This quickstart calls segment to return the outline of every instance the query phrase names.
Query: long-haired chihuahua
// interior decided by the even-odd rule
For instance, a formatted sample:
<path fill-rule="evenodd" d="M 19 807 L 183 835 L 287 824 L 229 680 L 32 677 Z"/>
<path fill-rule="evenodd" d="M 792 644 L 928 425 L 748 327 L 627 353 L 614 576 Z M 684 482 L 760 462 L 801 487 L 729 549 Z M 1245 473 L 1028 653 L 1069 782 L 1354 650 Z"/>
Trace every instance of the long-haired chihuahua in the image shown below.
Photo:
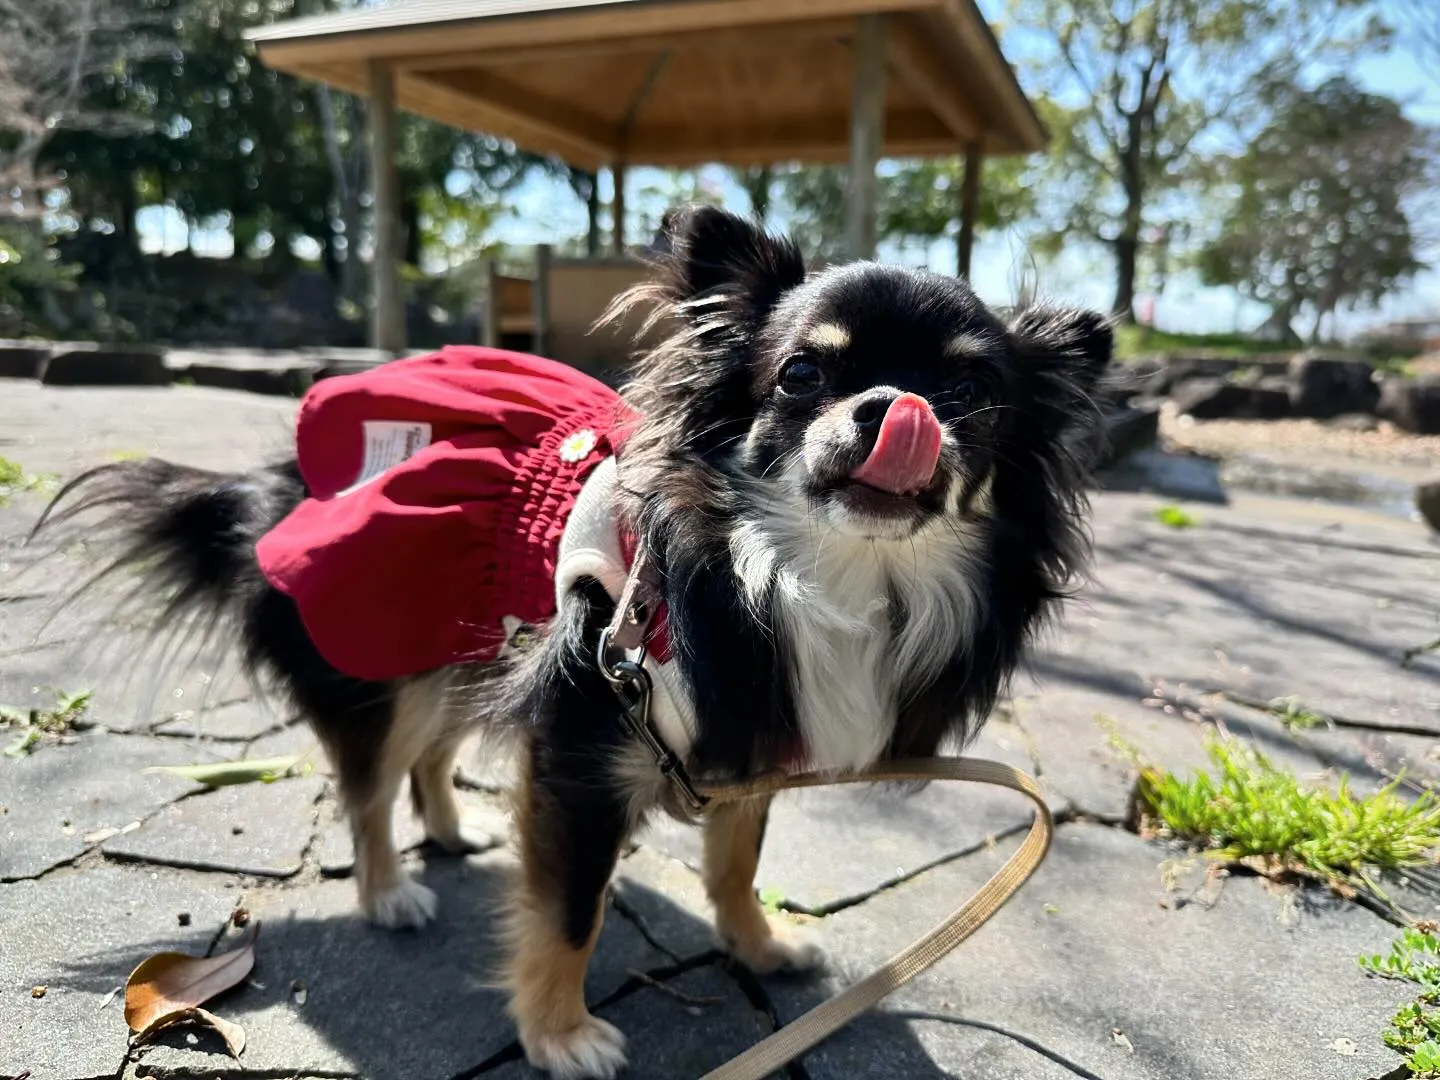
<path fill-rule="evenodd" d="M 522 866 L 507 917 L 509 1005 L 530 1062 L 560 1078 L 611 1077 L 625 1064 L 622 1034 L 587 1010 L 582 989 L 615 862 L 627 837 L 656 809 L 701 820 L 705 882 L 720 937 L 737 960 L 760 972 L 811 965 L 817 953 L 766 918 L 752 886 L 768 810 L 765 798 L 697 812 L 674 779 L 738 780 L 776 769 L 850 770 L 961 745 L 980 727 L 1043 619 L 1084 566 L 1087 456 L 1098 417 L 1091 395 L 1112 353 L 1108 319 L 1091 311 L 1040 307 L 999 318 L 959 279 L 861 261 L 808 274 L 797 246 L 717 208 L 687 208 L 667 215 L 668 247 L 651 279 L 619 303 L 651 307 L 651 346 L 622 393 L 626 431 L 569 433 L 561 455 L 584 465 L 562 527 L 534 541 L 555 583 L 548 617 L 500 650 L 397 675 L 338 661 L 298 591 L 256 553 L 303 505 L 318 515 L 387 481 L 352 475 L 361 491 L 319 491 L 303 459 L 223 476 L 152 459 L 107 465 L 70 484 L 49 512 L 49 525 L 94 520 L 86 541 L 114 540 L 110 565 L 140 569 L 161 618 L 231 633 L 255 671 L 283 689 L 316 729 L 329 755 L 354 832 L 361 907 L 376 923 L 417 926 L 434 915 L 435 896 L 403 871 L 391 834 L 392 809 L 406 776 L 429 838 L 450 851 L 465 850 L 452 783 L 457 744 L 476 727 L 509 732 L 520 752 L 514 811 Z M 627 714 L 600 647 L 639 549 L 663 606 L 663 642 L 647 652 L 649 740 Z M 364 593 L 361 568 L 330 587 Z M 463 595 L 470 579 L 454 573 L 445 590 Z M 317 393 L 370 375 L 321 381 Z"/>

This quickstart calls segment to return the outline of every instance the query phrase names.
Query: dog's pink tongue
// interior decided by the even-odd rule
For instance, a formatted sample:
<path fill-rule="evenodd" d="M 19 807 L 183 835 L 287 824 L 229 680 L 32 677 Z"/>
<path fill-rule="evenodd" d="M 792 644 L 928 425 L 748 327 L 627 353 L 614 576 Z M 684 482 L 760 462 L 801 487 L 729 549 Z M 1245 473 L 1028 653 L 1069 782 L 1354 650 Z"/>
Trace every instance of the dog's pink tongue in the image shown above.
<path fill-rule="evenodd" d="M 926 487 L 933 477 L 938 461 L 942 438 L 941 427 L 927 401 L 918 395 L 906 393 L 892 401 L 883 420 L 874 446 L 865 462 L 850 475 L 852 479 L 894 494 L 914 493 Z"/>

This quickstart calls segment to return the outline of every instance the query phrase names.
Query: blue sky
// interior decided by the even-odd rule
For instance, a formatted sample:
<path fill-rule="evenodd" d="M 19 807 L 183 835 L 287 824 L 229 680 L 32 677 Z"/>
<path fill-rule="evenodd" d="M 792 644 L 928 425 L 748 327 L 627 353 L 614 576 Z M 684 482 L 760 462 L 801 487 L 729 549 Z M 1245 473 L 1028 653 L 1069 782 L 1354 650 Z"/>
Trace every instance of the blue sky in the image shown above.
<path fill-rule="evenodd" d="M 512 196 L 509 211 L 493 228 L 493 238 L 521 247 L 584 233 L 584 210 L 565 184 L 538 179 L 527 182 Z M 1168 330 L 1200 332 L 1248 329 L 1264 319 L 1265 309 L 1243 302 L 1232 290 L 1203 288 L 1196 280 L 1173 274 L 1165 292 L 1154 299 L 1155 324 Z M 1414 56 L 1397 44 L 1387 52 L 1358 62 L 1349 73 L 1368 89 L 1400 100 L 1416 121 L 1440 126 L 1440 73 L 1426 73 Z M 1075 250 L 1039 270 L 1041 291 L 1071 302 L 1105 307 L 1113 297 L 1110 264 L 1100 253 Z M 1025 263 L 1024 236 L 1017 230 L 990 232 L 979 237 L 973 263 L 973 283 L 982 297 L 993 304 L 1009 302 Z M 1397 318 L 1440 316 L 1440 271 L 1424 271 L 1411 284 L 1391 295 L 1379 310 L 1340 315 L 1337 328 L 1343 336 L 1376 322 Z M 631 210 L 654 221 L 676 189 L 665 173 L 632 169 L 628 193 Z M 184 246 L 184 227 L 175 214 L 154 207 L 142 213 L 140 227 L 148 248 Z M 726 204 L 746 210 L 746 198 L 729 180 L 725 169 L 704 169 L 701 182 L 722 192 Z M 954 242 L 943 241 L 918 257 L 936 271 L 954 273 Z M 228 254 L 229 237 L 209 229 L 193 238 L 197 249 Z M 1003 0 L 981 0 L 981 8 L 992 18 L 1003 9 Z M 1440 246 L 1421 253 L 1422 260 L 1440 266 Z M 904 261 L 915 263 L 918 254 L 907 250 Z M 900 253 L 881 251 L 881 257 L 897 258 Z"/>

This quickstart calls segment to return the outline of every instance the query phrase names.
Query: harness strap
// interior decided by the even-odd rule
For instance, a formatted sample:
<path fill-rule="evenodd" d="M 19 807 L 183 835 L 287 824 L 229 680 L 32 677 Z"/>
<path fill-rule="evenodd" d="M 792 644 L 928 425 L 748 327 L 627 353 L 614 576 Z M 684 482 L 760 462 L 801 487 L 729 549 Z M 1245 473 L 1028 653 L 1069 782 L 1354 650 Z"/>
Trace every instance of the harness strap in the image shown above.
<path fill-rule="evenodd" d="M 607 632 L 607 641 L 613 649 L 623 652 L 631 652 L 644 648 L 650 628 L 660 607 L 663 595 L 658 575 L 649 559 L 644 539 L 636 540 L 636 548 L 630 571 Z"/>

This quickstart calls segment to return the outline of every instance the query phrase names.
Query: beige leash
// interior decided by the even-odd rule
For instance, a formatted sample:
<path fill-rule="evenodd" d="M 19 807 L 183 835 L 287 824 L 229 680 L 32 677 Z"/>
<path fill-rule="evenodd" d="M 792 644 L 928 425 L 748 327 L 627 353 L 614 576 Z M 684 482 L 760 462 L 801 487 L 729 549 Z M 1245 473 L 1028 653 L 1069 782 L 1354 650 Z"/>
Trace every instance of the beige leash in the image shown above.
<path fill-rule="evenodd" d="M 787 789 L 843 783 L 948 780 L 977 782 L 1005 787 L 1025 794 L 1036 805 L 1036 816 L 1023 842 L 998 871 L 954 914 L 858 983 L 820 1005 L 705 1076 L 700 1080 L 761 1080 L 835 1032 L 946 955 L 977 930 L 1016 893 L 1044 860 L 1053 836 L 1053 819 L 1035 779 L 1008 765 L 987 760 L 958 758 L 898 760 L 850 775 L 776 775 L 745 783 L 701 788 L 711 802 L 728 802 Z"/>
<path fill-rule="evenodd" d="M 662 598 L 660 586 L 641 544 L 612 620 L 600 637 L 596 663 L 612 685 L 633 735 L 651 752 L 661 773 L 668 777 L 687 806 L 698 813 L 711 804 L 738 801 L 787 789 L 849 783 L 950 780 L 976 782 L 1009 788 L 1030 797 L 1038 812 L 1022 844 L 988 882 L 953 915 L 870 975 L 705 1076 L 700 1080 L 761 1080 L 829 1036 L 949 953 L 984 924 L 1028 880 L 1047 854 L 1053 834 L 1053 820 L 1036 780 L 1009 765 L 980 759 L 938 758 L 895 760 L 852 774 L 770 774 L 751 781 L 719 785 L 695 784 L 681 760 L 664 744 L 649 721 L 651 682 L 643 666 L 648 633 Z"/>

